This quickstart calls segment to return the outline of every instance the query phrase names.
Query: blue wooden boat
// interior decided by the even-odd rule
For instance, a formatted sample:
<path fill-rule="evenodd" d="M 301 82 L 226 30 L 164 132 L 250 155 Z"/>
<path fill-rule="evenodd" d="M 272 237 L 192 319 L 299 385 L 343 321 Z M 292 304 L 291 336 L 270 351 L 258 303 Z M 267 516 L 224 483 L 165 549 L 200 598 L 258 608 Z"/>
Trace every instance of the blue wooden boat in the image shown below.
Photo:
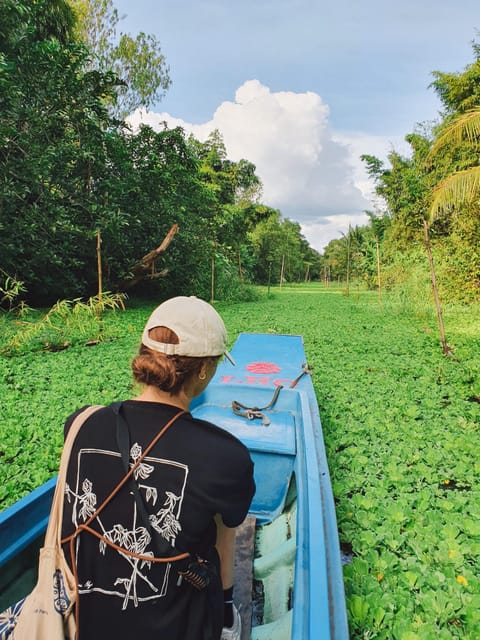
<path fill-rule="evenodd" d="M 254 461 L 257 490 L 252 503 L 246 545 L 237 570 L 250 566 L 251 578 L 245 580 L 251 603 L 242 602 L 245 638 L 253 640 L 347 640 L 348 632 L 341 559 L 333 498 L 317 403 L 308 369 L 301 336 L 258 334 L 240 334 L 231 352 L 237 366 L 226 362 L 220 365 L 214 378 L 206 390 L 192 405 L 192 414 L 221 426 L 235 435 L 247 445 Z M 0 514 L 0 611 L 30 590 L 33 583 L 32 567 L 36 566 L 36 553 L 45 529 L 55 483 L 54 478 Z M 245 593 L 236 580 L 236 593 Z"/>

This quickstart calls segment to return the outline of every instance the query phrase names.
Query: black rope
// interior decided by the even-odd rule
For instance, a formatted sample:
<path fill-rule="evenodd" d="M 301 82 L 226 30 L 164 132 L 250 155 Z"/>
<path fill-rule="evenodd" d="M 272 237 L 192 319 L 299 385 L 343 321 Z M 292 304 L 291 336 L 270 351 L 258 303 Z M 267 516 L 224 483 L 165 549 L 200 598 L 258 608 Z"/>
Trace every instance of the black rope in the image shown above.
<path fill-rule="evenodd" d="M 244 417 L 250 420 L 257 419 L 262 419 L 262 424 L 267 427 L 270 423 L 270 419 L 262 412 L 272 409 L 277 400 L 283 385 L 278 385 L 276 388 L 271 400 L 265 407 L 259 407 L 255 406 L 251 407 L 245 405 L 235 400 L 232 401 L 232 409 L 235 414 L 241 417 Z M 307 363 L 302 363 L 302 372 L 295 379 L 288 388 L 295 388 L 302 377 L 307 374 L 311 374 L 311 370 Z"/>

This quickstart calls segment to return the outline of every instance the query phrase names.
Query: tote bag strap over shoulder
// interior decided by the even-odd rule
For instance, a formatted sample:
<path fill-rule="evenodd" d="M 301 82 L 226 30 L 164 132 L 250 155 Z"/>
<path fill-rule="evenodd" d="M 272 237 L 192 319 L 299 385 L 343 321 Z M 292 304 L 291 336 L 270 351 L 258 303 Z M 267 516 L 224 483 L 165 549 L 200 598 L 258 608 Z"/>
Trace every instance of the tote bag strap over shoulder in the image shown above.
<path fill-rule="evenodd" d="M 0 638 L 11 640 L 73 640 L 76 636 L 76 621 L 79 615 L 73 616 L 74 607 L 77 610 L 78 600 L 77 582 L 67 563 L 60 543 L 66 473 L 69 459 L 74 441 L 82 425 L 100 406 L 91 406 L 77 415 L 73 422 L 66 439 L 62 453 L 58 478 L 54 494 L 44 545 L 40 551 L 37 582 L 30 594 L 10 608 L 0 620 Z"/>
<path fill-rule="evenodd" d="M 62 524 L 64 495 L 67 469 L 73 444 L 81 428 L 86 421 L 94 412 L 103 407 L 101 404 L 88 407 L 80 413 L 74 419 L 66 437 L 62 453 L 61 458 L 57 482 L 55 490 L 48 524 L 45 539 L 45 546 L 55 547 L 56 545 L 60 546 Z"/>

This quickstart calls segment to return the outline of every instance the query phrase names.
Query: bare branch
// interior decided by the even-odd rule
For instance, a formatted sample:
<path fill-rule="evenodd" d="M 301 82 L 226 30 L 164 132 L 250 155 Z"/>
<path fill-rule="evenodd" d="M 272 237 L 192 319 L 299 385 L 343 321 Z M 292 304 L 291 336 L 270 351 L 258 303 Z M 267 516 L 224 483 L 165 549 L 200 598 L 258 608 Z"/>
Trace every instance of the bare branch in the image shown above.
<path fill-rule="evenodd" d="M 156 274 L 155 269 L 155 262 L 159 257 L 165 253 L 178 230 L 178 225 L 174 224 L 159 246 L 147 254 L 138 262 L 133 266 L 128 277 L 118 284 L 117 288 L 122 291 L 133 287 L 145 278 L 152 279 L 163 277 L 168 273 L 168 269 L 164 269 Z"/>

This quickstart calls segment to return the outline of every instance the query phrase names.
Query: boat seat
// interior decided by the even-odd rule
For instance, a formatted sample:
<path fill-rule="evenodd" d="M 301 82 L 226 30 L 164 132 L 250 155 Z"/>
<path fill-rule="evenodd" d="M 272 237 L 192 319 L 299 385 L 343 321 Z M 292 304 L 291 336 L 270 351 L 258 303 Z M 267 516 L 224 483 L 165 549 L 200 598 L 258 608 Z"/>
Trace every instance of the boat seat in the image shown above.
<path fill-rule="evenodd" d="M 296 451 L 295 420 L 293 412 L 286 410 L 268 410 L 269 426 L 263 425 L 261 419 L 252 420 L 235 414 L 230 405 L 211 404 L 206 397 L 206 401 L 196 405 L 192 412 L 196 418 L 206 420 L 230 432 L 242 441 L 249 449 L 254 465 L 256 492 L 251 505 L 251 512 L 261 524 L 271 521 L 282 511 L 293 471 Z"/>

